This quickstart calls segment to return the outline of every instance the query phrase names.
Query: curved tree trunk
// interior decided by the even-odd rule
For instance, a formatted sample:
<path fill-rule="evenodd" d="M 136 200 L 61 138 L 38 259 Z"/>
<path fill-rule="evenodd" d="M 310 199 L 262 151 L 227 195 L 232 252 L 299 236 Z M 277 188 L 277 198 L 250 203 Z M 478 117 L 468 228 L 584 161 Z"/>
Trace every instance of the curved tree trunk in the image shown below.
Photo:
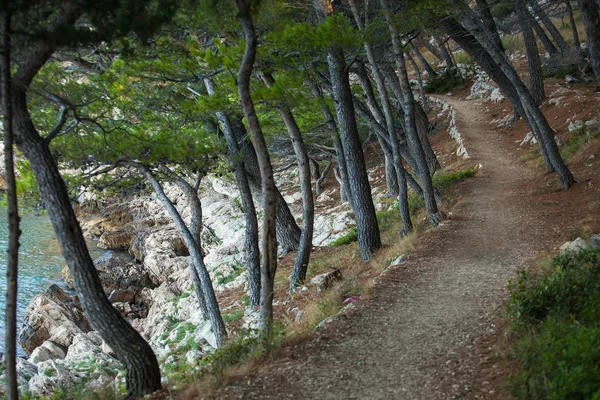
<path fill-rule="evenodd" d="M 9 236 L 8 238 L 6 270 L 7 284 L 5 311 L 5 354 L 4 361 L 6 380 L 6 400 L 18 400 L 18 381 L 16 361 L 17 341 L 17 304 L 18 282 L 18 266 L 20 227 L 20 222 L 16 189 L 16 181 L 14 167 L 13 138 L 13 125 L 12 106 L 10 98 L 11 88 L 11 80 L 10 57 L 11 50 L 10 39 L 10 28 L 11 18 L 10 11 L 7 7 L 2 13 L 2 40 L 0 49 L 2 53 L 1 66 L 1 94 L 3 114 L 4 142 L 4 160 L 5 170 Z"/>
<path fill-rule="evenodd" d="M 135 397 L 150 393 L 161 388 L 160 372 L 156 358 L 151 348 L 136 330 L 129 325 L 113 307 L 106 297 L 90 255 L 80 227 L 72 208 L 66 187 L 47 145 L 35 129 L 28 113 L 25 89 L 26 85 L 15 85 L 12 98 L 15 115 L 15 137 L 17 145 L 31 164 L 39 190 L 71 274 L 83 309 L 93 328 L 98 331 L 107 344 L 113 349 L 117 358 L 125 365 L 127 372 L 127 388 L 130 396 Z"/>
<path fill-rule="evenodd" d="M 589 57 L 596 79 L 597 85 L 598 83 L 597 91 L 600 91 L 600 6 L 597 0 L 580 0 L 580 9 L 587 35 L 587 42 Z"/>
<path fill-rule="evenodd" d="M 286 127 L 292 143 L 297 160 L 300 179 L 301 192 L 303 203 L 303 219 L 300 243 L 290 282 L 290 293 L 293 293 L 296 287 L 301 286 L 305 280 L 312 247 L 312 243 L 315 211 L 311 180 L 310 161 L 304 143 L 300 129 L 291 111 L 287 105 L 277 107 Z M 268 87 L 272 87 L 275 82 L 271 74 L 263 71 L 262 76 L 263 80 Z"/>
<path fill-rule="evenodd" d="M 245 164 L 229 117 L 225 112 L 217 112 L 216 114 L 221 130 L 225 137 L 231 162 L 235 172 L 236 179 L 242 203 L 245 221 L 245 237 L 244 246 L 245 260 L 248 277 L 248 291 L 251 306 L 255 307 L 260 305 L 260 264 L 259 231 L 256 209 L 253 199 Z M 214 87 L 212 83 L 209 79 L 204 79 L 205 85 L 210 96 L 214 95 Z"/>
<path fill-rule="evenodd" d="M 201 285 L 201 291 L 204 295 L 205 304 L 212 329 L 216 339 L 216 343 L 217 347 L 221 347 L 227 335 L 227 332 L 220 311 L 210 276 L 204 262 L 200 249 L 199 243 L 183 220 L 181 216 L 170 199 L 166 195 L 160 183 L 151 170 L 147 167 L 141 164 L 135 163 L 130 163 L 141 172 L 151 185 L 155 192 L 157 197 L 163 204 L 171 216 L 190 253 L 193 265 L 198 274 Z M 189 201 L 197 201 L 196 207 L 201 206 L 198 198 L 194 190 L 190 187 L 184 193 Z"/>
<path fill-rule="evenodd" d="M 520 0 L 512 0 L 512 3 L 515 10 L 525 44 L 528 61 L 530 81 L 531 93 L 537 105 L 540 105 L 545 99 L 544 85 L 542 73 L 542 66 L 536 41 L 528 21 L 528 13 L 525 4 Z"/>
<path fill-rule="evenodd" d="M 425 113 L 429 113 L 430 107 L 425 93 L 424 86 L 424 85 L 421 72 L 417 64 L 413 58 L 407 53 L 407 57 L 411 63 L 411 64 L 417 75 L 417 79 L 419 87 L 419 92 Z"/>
<path fill-rule="evenodd" d="M 256 56 L 257 38 L 250 12 L 250 5 L 244 0 L 234 0 L 241 21 L 246 43 L 244 54 L 238 74 L 238 91 L 241 103 L 255 147 L 261 175 L 264 213 L 262 243 L 261 286 L 260 319 L 260 326 L 262 337 L 267 337 L 271 332 L 273 321 L 274 280 L 277 267 L 276 208 L 275 183 L 270 158 L 259 120 L 255 110 L 253 101 L 250 94 L 250 80 Z"/>
<path fill-rule="evenodd" d="M 531 5 L 534 12 L 537 16 L 542 22 L 560 49 L 562 55 L 567 55 L 571 47 L 565 40 L 544 11 L 540 5 L 537 0 L 529 0 L 529 4 Z"/>
<path fill-rule="evenodd" d="M 359 248 L 363 259 L 368 260 L 376 249 L 380 248 L 382 244 L 374 206 L 371 195 L 371 190 L 366 169 L 363 152 L 358 131 L 348 73 L 342 48 L 332 43 L 327 49 L 327 59 L 334 97 L 336 101 L 336 111 L 341 141 L 346 159 L 351 194 L 352 198 L 351 205 L 356 216 Z M 316 0 L 314 4 L 320 21 L 324 21 L 326 17 L 333 14 L 332 4 L 325 0 Z"/>

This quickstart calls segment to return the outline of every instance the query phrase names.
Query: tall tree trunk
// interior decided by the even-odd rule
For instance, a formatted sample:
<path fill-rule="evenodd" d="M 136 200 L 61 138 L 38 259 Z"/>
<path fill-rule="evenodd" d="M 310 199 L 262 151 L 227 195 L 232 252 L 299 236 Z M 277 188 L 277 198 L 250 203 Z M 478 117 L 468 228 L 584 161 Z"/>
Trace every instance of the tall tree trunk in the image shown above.
<path fill-rule="evenodd" d="M 301 286 L 305 280 L 312 247 L 312 243 L 315 211 L 311 180 L 310 161 L 304 143 L 300 129 L 291 111 L 287 105 L 280 105 L 278 109 L 286 127 L 292 143 L 297 160 L 300 178 L 300 182 L 303 205 L 303 218 L 301 239 L 290 282 L 290 293 L 293 293 L 296 287 Z M 272 87 L 275 82 L 271 74 L 263 71 L 262 76 L 263 80 L 268 87 Z"/>
<path fill-rule="evenodd" d="M 338 163 L 336 179 L 340 185 L 340 199 L 341 203 L 345 203 L 347 201 L 351 202 L 351 197 L 349 191 L 350 186 L 348 176 L 347 166 L 342 144 L 335 120 L 330 108 L 325 102 L 321 88 L 312 80 L 309 83 L 313 95 L 318 102 L 325 119 L 336 150 L 336 156 Z"/>
<path fill-rule="evenodd" d="M 537 131 L 539 136 L 540 146 L 545 146 L 546 154 L 553 168 L 558 173 L 562 186 L 568 189 L 574 182 L 574 178 L 561 156 L 557 145 L 555 139 L 554 133 L 545 117 L 537 105 L 526 87 L 521 80 L 510 62 L 504 53 L 497 51 L 494 46 L 490 44 L 486 37 L 480 35 L 478 28 L 477 23 L 470 14 L 466 14 L 464 20 L 468 28 L 475 36 L 479 35 L 480 44 L 490 53 L 496 63 L 502 70 L 506 76 L 513 84 L 517 92 L 527 119 L 533 131 Z"/>
<path fill-rule="evenodd" d="M 429 221 L 432 226 L 439 226 L 441 219 L 441 214 L 437 207 L 433 186 L 426 159 L 417 130 L 416 120 L 415 103 L 408 79 L 402 46 L 398 30 L 393 24 L 390 5 L 388 0 L 381 0 L 380 2 L 385 15 L 386 23 L 390 33 L 396 64 L 398 77 L 401 89 L 405 121 L 405 127 L 407 134 L 411 151 L 419 168 L 417 172 L 423 191 L 425 203 L 429 218 Z"/>
<path fill-rule="evenodd" d="M 261 334 L 266 337 L 271 333 L 273 321 L 274 280 L 277 267 L 276 212 L 275 185 L 273 172 L 267 147 L 259 120 L 255 110 L 253 101 L 250 94 L 250 79 L 256 56 L 257 38 L 250 12 L 250 5 L 244 0 L 234 0 L 240 18 L 246 42 L 244 54 L 238 74 L 238 91 L 241 103 L 255 147 L 260 169 L 264 203 L 263 207 L 264 211 L 262 245 L 261 284 L 260 323 Z"/>
<path fill-rule="evenodd" d="M 531 93 L 537 105 L 540 105 L 545 99 L 544 85 L 542 73 L 542 66 L 536 41 L 528 21 L 528 12 L 525 4 L 520 0 L 512 0 L 512 3 L 515 10 L 525 44 L 528 61 Z"/>
<path fill-rule="evenodd" d="M 534 12 L 537 16 L 542 22 L 558 46 L 560 50 L 562 55 L 567 55 L 571 47 L 565 40 L 544 11 L 538 2 L 538 0 L 529 0 L 529 4 L 531 5 Z M 596 1 L 598 0 L 591 0 Z"/>
<path fill-rule="evenodd" d="M 227 333 L 214 290 L 211 279 L 205 264 L 201 253 L 199 239 L 195 238 L 171 200 L 166 195 L 160 183 L 151 170 L 146 166 L 136 163 L 130 163 L 140 171 L 152 186 L 156 195 L 171 216 L 179 233 L 182 237 L 189 251 L 193 266 L 198 274 L 205 303 L 212 329 L 216 339 L 216 346 L 220 348 L 227 336 Z M 200 202 L 194 190 L 190 186 L 183 192 L 189 202 L 197 202 L 194 207 L 201 207 Z M 182 181 L 177 184 L 182 188 Z"/>
<path fill-rule="evenodd" d="M 589 57 L 596 79 L 597 85 L 597 91 L 600 91 L 600 7 L 597 0 L 580 0 L 580 9 L 587 36 L 587 44 Z"/>
<path fill-rule="evenodd" d="M 82 232 L 71 205 L 67 189 L 61 177 L 56 163 L 46 143 L 37 133 L 27 110 L 26 89 L 28 84 L 21 82 L 13 87 L 12 96 L 15 118 L 15 143 L 29 161 L 35 175 L 39 190 L 71 274 L 82 306 L 93 328 L 98 331 L 107 344 L 113 349 L 117 358 L 125 365 L 127 372 L 126 376 L 128 393 L 132 398 L 145 395 L 161 388 L 160 372 L 156 358 L 150 346 L 135 329 L 130 326 L 112 306 L 106 297 L 97 274 L 96 269 L 90 256 Z"/>
<path fill-rule="evenodd" d="M 248 291 L 251 306 L 255 307 L 260 305 L 260 264 L 259 231 L 255 205 L 253 199 L 249 181 L 248 175 L 240 147 L 236 139 L 229 115 L 219 110 L 216 114 L 221 130 L 225 137 L 231 162 L 234 169 L 243 209 L 245 221 L 245 236 L 244 245 L 245 261 L 248 277 Z M 207 91 L 210 96 L 214 95 L 214 87 L 212 83 L 208 78 L 204 80 Z"/>
<path fill-rule="evenodd" d="M 502 43 L 497 26 L 494 20 L 493 16 L 491 12 L 491 8 L 486 0 L 476 0 L 476 9 L 480 16 L 484 26 L 488 34 L 492 37 L 493 41 L 497 48 L 503 52 L 505 52 L 505 49 Z"/>
<path fill-rule="evenodd" d="M 20 227 L 14 165 L 13 142 L 13 117 L 11 99 L 11 79 L 10 56 L 11 51 L 10 36 L 11 15 L 8 6 L 2 11 L 2 40 L 0 49 L 2 53 L 1 66 L 1 94 L 3 114 L 4 142 L 4 156 L 9 236 L 8 240 L 6 269 L 7 281 L 7 287 L 5 309 L 5 359 L 4 363 L 6 379 L 6 400 L 18 400 L 18 382 L 16 361 L 17 341 L 17 312 L 18 266 Z"/>
<path fill-rule="evenodd" d="M 331 44 L 327 51 L 327 61 L 331 78 L 333 95 L 336 101 L 336 111 L 340 135 L 346 161 L 352 199 L 351 204 L 357 220 L 358 240 L 362 258 L 368 260 L 376 249 L 381 247 L 381 239 L 374 206 L 371 195 L 371 190 L 369 182 L 355 116 L 352 95 L 343 50 L 339 45 Z M 321 23 L 326 17 L 333 14 L 332 4 L 325 0 L 314 0 L 315 7 Z"/>
<path fill-rule="evenodd" d="M 570 25 L 572 33 L 574 44 L 576 49 L 579 50 L 581 45 L 579 36 L 576 23 L 574 17 L 572 8 L 571 4 L 571 0 L 564 0 L 564 2 L 569 20 Z"/>
<path fill-rule="evenodd" d="M 253 143 L 249 140 L 245 126 L 240 118 L 234 118 L 230 117 L 230 122 L 242 155 L 248 178 L 249 183 L 255 200 L 264 208 L 264 201 L 262 189 L 262 181 L 257 152 Z M 298 249 L 300 239 L 301 231 L 296 222 L 294 217 L 279 190 L 275 186 L 274 191 L 276 211 L 276 235 L 278 244 L 284 254 L 290 251 L 294 251 Z"/>

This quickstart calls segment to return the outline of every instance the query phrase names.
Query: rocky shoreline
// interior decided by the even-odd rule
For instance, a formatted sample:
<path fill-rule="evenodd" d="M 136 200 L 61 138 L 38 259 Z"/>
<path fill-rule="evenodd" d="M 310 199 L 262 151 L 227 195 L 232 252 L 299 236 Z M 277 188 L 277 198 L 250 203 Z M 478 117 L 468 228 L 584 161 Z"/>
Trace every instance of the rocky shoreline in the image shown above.
<path fill-rule="evenodd" d="M 94 261 L 107 296 L 113 305 L 149 342 L 160 361 L 164 376 L 168 376 L 169 366 L 184 361 L 192 367 L 214 350 L 215 340 L 209 321 L 205 320 L 198 309 L 188 270 L 188 251 L 166 211 L 158 200 L 151 197 L 137 197 L 91 212 L 80 211 L 78 216 L 85 236 L 95 240 L 106 252 Z M 36 296 L 27 307 L 25 320 L 20 330 L 19 342 L 29 357 L 18 359 L 19 390 L 37 396 L 49 395 L 59 388 L 63 390 L 84 382 L 87 388 L 109 388 L 117 393 L 124 391 L 125 373 L 109 347 L 88 323 L 73 289 L 69 270 L 65 267 L 62 272 L 66 287 L 53 284 L 43 293 Z M 244 221 L 242 211 L 238 205 L 235 186 L 210 175 L 200 194 L 204 212 L 202 246 L 217 295 L 228 289 L 244 288 L 247 280 L 243 260 Z M 347 204 L 318 210 L 315 223 L 315 246 L 324 246 L 346 233 L 353 221 Z M 166 192 L 186 221 L 191 217 L 183 195 L 176 186 L 166 185 Z M 237 302 L 223 312 L 236 308 L 243 312 L 243 326 L 249 329 L 257 325 L 257 312 Z M 295 217 L 302 215 L 300 198 L 293 193 L 285 196 Z M 293 170 L 280 174 L 279 179 L 288 183 L 296 177 Z M 331 200 L 334 188 L 321 194 L 321 201 Z"/>

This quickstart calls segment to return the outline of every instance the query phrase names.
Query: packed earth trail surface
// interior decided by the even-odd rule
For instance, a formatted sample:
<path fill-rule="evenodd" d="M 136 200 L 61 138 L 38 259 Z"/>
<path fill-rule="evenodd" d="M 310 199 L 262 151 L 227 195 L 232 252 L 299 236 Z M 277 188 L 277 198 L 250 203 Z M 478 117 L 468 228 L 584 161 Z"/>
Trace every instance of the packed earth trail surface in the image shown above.
<path fill-rule="evenodd" d="M 425 234 L 406 263 L 390 269 L 378 279 L 370 299 L 357 303 L 352 311 L 337 318 L 309 339 L 283 348 L 274 359 L 249 375 L 234 380 L 213 394 L 214 398 L 309 399 L 400 399 L 507 398 L 501 387 L 504 376 L 496 346 L 508 281 L 514 277 L 516 268 L 534 260 L 557 243 L 558 237 L 554 212 L 544 212 L 543 205 L 533 204 L 526 198 L 532 194 L 527 182 L 542 179 L 524 165 L 513 142 L 492 129 L 482 103 L 444 97 L 456 109 L 458 126 L 474 164 L 482 164 L 477 176 L 463 183 L 461 199 L 441 227 Z M 556 186 L 554 194 L 561 192 Z"/>

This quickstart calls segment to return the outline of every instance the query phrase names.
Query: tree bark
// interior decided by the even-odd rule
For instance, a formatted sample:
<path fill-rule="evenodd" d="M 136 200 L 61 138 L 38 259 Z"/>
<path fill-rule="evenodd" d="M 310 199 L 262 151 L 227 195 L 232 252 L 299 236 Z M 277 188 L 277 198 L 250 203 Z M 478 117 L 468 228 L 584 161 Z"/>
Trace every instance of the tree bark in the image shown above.
<path fill-rule="evenodd" d="M 491 12 L 491 8 L 486 0 L 476 0 L 476 9 L 480 16 L 484 26 L 487 32 L 492 38 L 494 43 L 500 51 L 505 52 L 505 49 L 502 43 L 496 23 Z"/>
<path fill-rule="evenodd" d="M 273 172 L 268 151 L 259 120 L 255 110 L 253 101 L 250 94 L 250 79 L 256 56 L 257 38 L 250 12 L 250 5 L 244 0 L 234 0 L 240 18 L 246 42 L 244 54 L 238 74 L 238 91 L 241 103 L 255 147 L 261 175 L 263 199 L 264 203 L 263 207 L 264 213 L 262 243 L 261 284 L 260 319 L 260 330 L 264 338 L 271 334 L 273 320 L 274 279 L 277 267 L 276 212 L 275 185 Z"/>
<path fill-rule="evenodd" d="M 297 160 L 300 180 L 301 191 L 303 203 L 303 220 L 299 247 L 290 281 L 290 293 L 293 293 L 296 287 L 301 286 L 305 280 L 312 247 L 312 240 L 313 236 L 315 211 L 311 180 L 310 162 L 302 136 L 300 129 L 289 107 L 285 104 L 278 107 L 281 116 L 283 120 L 291 140 Z M 270 73 L 263 72 L 262 75 L 263 80 L 268 87 L 272 87 L 276 83 Z"/>
<path fill-rule="evenodd" d="M 589 58 L 598 84 L 597 91 L 600 91 L 600 7 L 597 0 L 580 0 L 580 9 L 587 36 L 587 42 Z"/>
<path fill-rule="evenodd" d="M 6 400 L 17 400 L 19 395 L 18 390 L 18 381 L 16 361 L 17 341 L 17 309 L 18 275 L 19 238 L 21 233 L 14 165 L 13 142 L 13 117 L 11 99 L 11 78 L 10 57 L 11 53 L 10 34 L 11 16 L 10 11 L 7 6 L 2 12 L 1 73 L 1 94 L 3 114 L 4 142 L 4 156 L 9 235 L 8 239 L 6 268 L 7 286 L 5 310 L 5 352 Z"/>
<path fill-rule="evenodd" d="M 553 56 L 554 55 L 559 54 L 559 51 L 552 41 L 550 39 L 543 28 L 541 26 L 536 19 L 534 15 L 533 16 L 527 8 L 527 15 L 529 23 L 536 33 L 549 55 Z"/>
<path fill-rule="evenodd" d="M 405 126 L 412 154 L 418 166 L 418 175 L 423 191 L 425 203 L 431 226 L 437 226 L 440 224 L 442 216 L 437 207 L 433 186 L 426 159 L 425 153 L 422 147 L 417 130 L 415 107 L 415 103 L 408 79 L 402 46 L 397 28 L 394 26 L 391 15 L 391 10 L 388 0 L 380 0 L 381 5 L 385 15 L 385 21 L 390 33 L 395 57 L 398 77 L 402 94 L 402 101 L 404 112 Z"/>
<path fill-rule="evenodd" d="M 355 116 L 352 95 L 343 50 L 339 45 L 331 44 L 327 50 L 327 59 L 334 97 L 336 101 L 336 111 L 341 141 L 346 159 L 350 189 L 352 199 L 351 204 L 357 220 L 358 240 L 362 258 L 368 261 L 374 251 L 381 247 L 381 240 L 374 206 L 371 195 L 371 188 L 369 182 Z M 331 4 L 325 0 L 315 0 L 315 7 L 321 23 L 326 17 L 333 14 L 333 10 Z"/>
<path fill-rule="evenodd" d="M 58 167 L 44 139 L 40 136 L 32 122 L 27 106 L 27 91 L 31 82 L 56 49 L 56 43 L 42 40 L 24 57 L 24 62 L 13 77 L 12 94 L 11 98 L 14 118 L 13 126 L 15 143 L 30 163 L 44 204 L 71 274 L 83 309 L 93 328 L 98 331 L 103 339 L 113 350 L 117 358 L 125 365 L 127 390 L 130 397 L 138 397 L 161 389 L 160 369 L 152 349 L 139 333 L 124 320 L 107 299 L 88 251 L 86 243 L 71 204 L 66 186 L 60 175 Z M 65 3 L 55 20 L 57 25 L 72 26 L 82 13 L 79 3 Z"/>
<path fill-rule="evenodd" d="M 135 397 L 150 393 L 161 388 L 160 372 L 156 358 L 151 348 L 138 332 L 128 324 L 112 306 L 106 297 L 90 255 L 80 227 L 72 208 L 66 187 L 47 145 L 35 129 L 28 112 L 25 90 L 27 85 L 14 85 L 12 98 L 15 112 L 15 137 L 17 145 L 31 164 L 39 190 L 73 279 L 82 306 L 89 321 L 115 353 L 116 357 L 124 364 L 127 370 L 127 388 L 130 396 Z"/>
<path fill-rule="evenodd" d="M 564 2 L 569 20 L 570 25 L 572 33 L 574 44 L 576 49 L 579 50 L 581 45 L 579 36 L 576 23 L 574 17 L 572 8 L 571 4 L 571 0 L 564 0 Z"/>
<path fill-rule="evenodd" d="M 411 63 L 416 74 L 417 74 L 417 78 L 419 87 L 419 92 L 425 113 L 427 113 L 430 111 L 430 107 L 425 93 L 423 79 L 422 80 L 422 75 L 415 60 L 407 53 L 407 57 Z"/>
<path fill-rule="evenodd" d="M 259 230 L 255 204 L 253 198 L 248 175 L 240 147 L 236 138 L 229 115 L 219 110 L 216 114 L 221 130 L 225 137 L 231 162 L 234 169 L 243 209 L 245 221 L 245 238 L 244 245 L 245 261 L 248 277 L 248 292 L 251 306 L 255 307 L 260 305 L 260 263 Z M 207 91 L 210 96 L 214 95 L 214 87 L 212 83 L 208 78 L 204 80 Z M 251 152 L 255 157 L 255 152 Z"/>
<path fill-rule="evenodd" d="M 544 11 L 540 5 L 537 0 L 529 0 L 529 4 L 531 5 L 534 12 L 537 16 L 542 22 L 558 46 L 563 56 L 567 55 L 571 47 L 565 40 Z M 596 1 L 598 0 L 591 0 Z"/>
<path fill-rule="evenodd" d="M 520 0 L 512 0 L 512 3 L 515 10 L 525 44 L 528 61 L 530 82 L 531 93 L 537 105 L 540 105 L 545 99 L 544 85 L 542 73 L 542 66 L 536 41 L 528 21 L 528 12 L 525 4 Z"/>

